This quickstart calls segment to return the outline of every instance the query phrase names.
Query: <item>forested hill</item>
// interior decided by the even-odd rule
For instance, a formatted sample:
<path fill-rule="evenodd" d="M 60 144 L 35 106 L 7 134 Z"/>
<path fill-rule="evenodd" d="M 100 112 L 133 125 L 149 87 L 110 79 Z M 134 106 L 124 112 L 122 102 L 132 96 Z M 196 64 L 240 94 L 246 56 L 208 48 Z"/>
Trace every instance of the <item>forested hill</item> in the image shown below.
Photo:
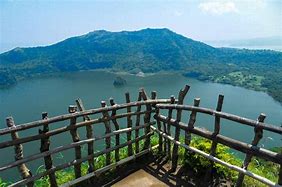
<path fill-rule="evenodd" d="M 169 71 L 179 71 L 185 75 L 194 77 L 198 79 L 231 84 L 253 89 L 266 91 L 277 100 L 282 102 L 282 53 L 269 50 L 243 50 L 227 48 L 216 48 L 194 40 L 190 39 L 166 29 L 146 29 L 138 31 L 130 32 L 126 31 L 118 32 L 110 32 L 102 30 L 91 32 L 85 35 L 70 38 L 56 44 L 44 47 L 24 48 L 16 48 L 5 53 L 0 54 L 0 86 L 14 85 L 18 80 L 49 73 L 60 72 L 64 72 L 102 68 L 110 68 L 119 71 L 119 70 L 133 72 L 157 72 L 162 70 Z"/>

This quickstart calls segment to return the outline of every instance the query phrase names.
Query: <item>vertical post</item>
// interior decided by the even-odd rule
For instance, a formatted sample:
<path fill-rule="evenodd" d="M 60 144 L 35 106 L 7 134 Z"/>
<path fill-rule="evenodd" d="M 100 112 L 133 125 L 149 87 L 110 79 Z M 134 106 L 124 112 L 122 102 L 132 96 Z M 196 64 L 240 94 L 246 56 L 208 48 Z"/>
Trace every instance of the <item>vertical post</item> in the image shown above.
<path fill-rule="evenodd" d="M 132 122 L 131 115 L 128 115 L 127 118 L 127 128 L 132 128 Z M 129 144 L 128 147 L 128 156 L 132 156 L 133 154 L 132 144 Z M 127 142 L 131 141 L 132 135 L 132 131 L 128 131 L 130 132 L 127 132 Z M 128 91 L 125 95 L 126 97 L 126 103 L 130 103 L 130 96 Z M 131 113 L 131 107 L 129 106 L 127 106 L 127 113 Z"/>
<path fill-rule="evenodd" d="M 88 139 L 92 139 L 93 137 L 93 130 L 92 125 L 87 125 L 86 128 L 86 138 Z M 87 143 L 88 149 L 88 155 L 92 155 L 94 152 L 94 141 Z M 88 161 L 89 168 L 88 169 L 88 173 L 90 173 L 94 171 L 94 158 L 90 158 Z M 80 111 L 84 111 L 85 109 L 85 108 L 81 99 L 77 99 L 76 102 L 77 106 Z M 84 121 L 90 121 L 91 119 L 88 115 L 84 115 L 86 116 L 83 116 Z"/>
<path fill-rule="evenodd" d="M 194 127 L 194 125 L 196 121 L 197 112 L 193 110 L 192 109 L 189 119 L 188 126 L 188 130 L 186 131 L 185 132 L 185 143 L 186 145 L 190 145 L 192 137 L 190 132 L 188 131 L 191 129 L 195 128 Z M 193 106 L 195 107 L 199 107 L 200 102 L 200 98 L 196 98 L 195 97 Z M 185 148 L 185 156 L 186 154 L 187 156 L 188 152 Z"/>
<path fill-rule="evenodd" d="M 177 167 L 178 157 L 178 145 L 176 144 L 174 144 L 172 154 L 172 166 L 171 171 L 175 171 Z M 178 105 L 183 105 L 183 102 L 186 95 L 190 88 L 190 86 L 186 85 L 185 84 L 185 88 L 180 90 L 178 98 Z M 177 141 L 179 141 L 180 131 L 180 129 L 178 125 L 176 125 L 175 130 L 175 135 L 174 139 Z M 182 111 L 181 109 L 177 109 L 176 120 L 176 121 L 178 124 L 181 120 Z"/>
<path fill-rule="evenodd" d="M 32 176 L 32 174 L 25 164 L 22 164 L 18 165 L 18 170 L 20 173 L 23 179 L 24 179 L 28 178 Z M 14 146 L 15 154 L 15 161 L 23 159 L 23 148 L 22 144 L 18 144 Z M 12 117 L 8 117 L 7 119 L 6 117 L 6 123 L 8 127 L 16 127 L 16 126 Z M 16 140 L 19 139 L 19 136 L 17 132 L 11 132 L 11 134 L 12 140 Z M 32 182 L 28 183 L 27 185 L 28 187 L 32 187 L 34 184 L 33 180 Z"/>
<path fill-rule="evenodd" d="M 160 110 L 161 109 L 157 108 L 156 107 L 155 118 L 157 121 L 157 127 L 160 132 L 161 130 L 161 121 L 157 118 L 159 115 Z M 158 143 L 159 144 L 158 148 L 158 152 L 161 153 L 163 149 L 163 139 L 161 135 L 159 133 L 158 138 L 159 138 Z"/>
<path fill-rule="evenodd" d="M 215 156 L 216 154 L 217 143 L 217 139 L 216 138 L 219 133 L 220 129 L 220 118 L 219 116 L 215 116 L 214 130 L 213 135 L 213 139 L 210 152 L 210 155 Z M 211 180 L 213 176 L 213 166 L 214 162 L 212 161 L 211 160 L 211 165 L 209 169 L 208 169 L 206 173 L 205 180 L 206 182 L 211 181 Z M 223 95 L 219 95 L 218 98 L 218 100 L 216 110 L 217 111 L 219 112 L 222 111 L 222 108 L 224 97 Z"/>
<path fill-rule="evenodd" d="M 257 122 L 257 126 L 254 129 L 255 134 L 254 138 L 252 142 L 252 146 L 257 146 L 259 142 L 263 136 L 263 131 L 262 127 L 260 127 L 259 123 L 263 123 L 266 116 L 265 114 L 261 113 L 258 118 Z M 242 167 L 243 169 L 247 169 L 249 164 L 251 161 L 253 155 L 251 154 L 246 154 Z M 244 178 L 245 175 L 243 173 L 239 173 L 239 175 L 236 183 L 236 187 L 238 187 L 242 186 L 242 185 Z"/>
<path fill-rule="evenodd" d="M 115 139 L 115 145 L 118 146 L 120 145 L 120 134 L 116 134 Z M 115 152 L 115 159 L 117 163 L 120 160 L 119 149 L 116 149 Z M 119 128 L 120 130 L 119 125 L 116 119 L 112 119 L 112 121 L 115 127 L 115 130 L 119 130 Z M 115 106 L 116 105 L 113 98 L 110 98 L 110 102 L 111 106 Z M 116 109 L 113 109 L 112 112 L 111 117 L 115 117 L 116 115 Z"/>
<path fill-rule="evenodd" d="M 168 111 L 168 115 L 167 120 L 168 118 L 167 127 L 166 125 L 167 131 L 166 129 L 168 136 L 171 136 L 171 127 L 170 120 L 172 119 L 172 115 L 173 109 L 170 108 Z M 167 155 L 170 160 L 171 158 L 171 142 L 167 139 L 165 139 L 165 145 L 167 148 Z M 174 95 L 171 95 L 170 100 L 170 104 L 174 104 L 175 103 L 175 99 Z"/>
<path fill-rule="evenodd" d="M 150 104 L 146 104 L 146 112 L 144 116 L 144 124 L 148 124 L 150 123 L 151 113 L 151 109 L 152 109 Z M 148 135 L 145 139 L 143 150 L 144 148 L 144 150 L 149 148 L 150 142 L 150 138 Z M 147 95 L 144 89 L 142 87 L 141 91 L 142 93 L 142 97 L 144 101 L 147 101 L 148 99 Z M 145 126 L 145 130 L 144 134 L 146 135 L 149 134 L 150 130 L 150 126 L 146 127 Z"/>
<path fill-rule="evenodd" d="M 140 126 L 140 114 L 137 114 L 136 118 L 136 122 L 135 126 L 137 127 Z M 136 141 L 135 146 L 135 152 L 138 153 L 139 153 L 139 141 Z M 135 138 L 136 140 L 139 136 L 139 129 L 136 129 L 135 132 Z M 138 96 L 138 101 L 141 101 L 142 97 L 142 93 L 140 90 Z M 139 105 L 138 104 L 136 111 L 136 112 L 140 112 L 141 111 L 141 107 L 143 106 Z"/>
<path fill-rule="evenodd" d="M 48 151 L 49 151 L 50 145 L 50 141 L 49 137 L 46 137 L 41 139 L 41 143 L 40 152 L 42 153 Z M 45 169 L 48 170 L 52 168 L 53 166 L 52 158 L 51 155 L 49 155 L 44 157 Z M 56 177 L 54 172 L 53 172 L 49 174 L 49 179 L 51 187 L 55 187 L 59 186 L 57 184 Z M 47 123 L 43 125 L 43 130 L 39 129 L 39 134 L 46 134 L 49 130 L 48 123 Z M 43 120 L 47 120 L 48 118 L 48 114 L 49 113 L 46 112 L 42 113 L 42 118 Z"/>
<path fill-rule="evenodd" d="M 76 124 L 76 117 L 72 117 L 70 120 L 70 126 L 69 124 L 70 128 L 71 126 L 70 133 L 72 137 L 73 142 L 77 142 L 81 140 L 80 139 L 79 135 L 77 131 Z M 74 165 L 75 177 L 77 178 L 81 177 L 81 163 Z M 81 146 L 76 146 L 75 149 L 75 156 L 76 160 L 81 159 Z M 70 105 L 68 109 L 69 113 L 76 113 L 77 111 L 77 107 L 74 105 Z"/>
<path fill-rule="evenodd" d="M 111 133 L 111 128 L 109 119 L 109 115 L 107 111 L 103 111 L 105 112 L 102 112 L 104 121 L 105 129 L 105 134 Z M 106 137 L 105 140 L 106 145 L 106 149 L 109 149 L 111 146 L 111 137 Z M 106 165 L 110 165 L 111 161 L 111 153 L 109 152 L 107 153 L 106 154 Z M 101 101 L 101 105 L 102 107 L 106 107 L 106 103 L 105 101 Z"/>
<path fill-rule="evenodd" d="M 282 186 L 282 164 L 280 164 L 279 174 L 278 183 L 278 184 Z"/>

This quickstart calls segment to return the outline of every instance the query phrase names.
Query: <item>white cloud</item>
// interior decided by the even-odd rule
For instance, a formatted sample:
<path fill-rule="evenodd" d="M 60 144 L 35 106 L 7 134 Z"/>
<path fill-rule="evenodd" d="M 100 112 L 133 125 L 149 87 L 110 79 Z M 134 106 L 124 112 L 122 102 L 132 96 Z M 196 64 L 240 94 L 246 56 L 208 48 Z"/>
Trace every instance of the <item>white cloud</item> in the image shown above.
<path fill-rule="evenodd" d="M 199 4 L 199 8 L 202 9 L 200 10 L 206 13 L 220 15 L 227 13 L 237 13 L 239 12 L 234 2 L 230 1 L 225 1 L 221 0 L 223 1 L 212 1 L 204 2 Z"/>

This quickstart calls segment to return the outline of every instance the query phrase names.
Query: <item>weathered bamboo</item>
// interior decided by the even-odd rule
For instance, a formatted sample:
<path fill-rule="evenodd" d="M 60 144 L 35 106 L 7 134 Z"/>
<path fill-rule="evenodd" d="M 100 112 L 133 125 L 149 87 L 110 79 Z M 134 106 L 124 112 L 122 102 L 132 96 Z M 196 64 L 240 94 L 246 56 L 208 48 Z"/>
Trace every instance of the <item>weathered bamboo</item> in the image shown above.
<path fill-rule="evenodd" d="M 158 153 L 162 153 L 163 149 L 163 137 L 159 135 L 158 144 L 159 145 L 158 148 Z M 159 129 L 161 132 L 161 121 L 160 120 L 156 120 L 157 124 L 158 131 Z M 158 116 L 160 111 L 157 107 L 155 114 L 157 116 Z"/>
<path fill-rule="evenodd" d="M 280 164 L 279 174 L 278 183 L 278 184 L 282 186 L 282 164 Z"/>
<path fill-rule="evenodd" d="M 92 125 L 86 125 L 86 138 L 89 139 L 93 138 L 93 130 Z M 89 142 L 87 146 L 87 150 L 89 156 L 90 155 L 94 153 L 94 142 Z M 79 110 L 81 111 L 85 111 L 85 108 L 81 99 L 80 98 L 76 100 L 76 104 Z M 88 169 L 88 173 L 92 173 L 90 172 L 94 171 L 94 159 L 90 159 L 89 161 L 88 159 L 88 165 L 89 165 Z M 84 115 L 86 116 L 83 116 L 83 120 L 86 121 L 90 121 L 91 119 L 88 115 Z"/>
<path fill-rule="evenodd" d="M 118 162 L 120 160 L 119 149 L 116 149 L 115 152 L 115 161 Z M 112 119 L 112 121 L 115 127 L 115 129 L 117 132 L 120 128 L 118 123 L 116 119 Z M 120 143 L 120 134 L 116 134 L 115 139 L 115 144 L 117 147 Z M 110 102 L 111 106 L 113 106 L 117 104 L 115 103 L 113 98 L 110 98 Z M 117 116 L 116 115 L 116 110 L 114 110 L 116 109 L 112 110 L 111 117 Z"/>
<path fill-rule="evenodd" d="M 210 155 L 215 156 L 216 156 L 216 151 L 217 145 L 216 136 L 219 134 L 220 130 L 220 117 L 216 116 L 215 115 L 214 130 L 213 134 L 214 138 L 215 139 L 213 139 L 210 151 Z M 211 160 L 209 170 L 208 168 L 205 176 L 205 180 L 203 181 L 207 182 L 212 181 L 213 175 L 214 166 L 214 162 L 212 161 Z M 219 113 L 222 109 L 223 101 L 224 97 L 223 95 L 219 95 L 217 104 L 216 111 L 219 111 Z"/>
<path fill-rule="evenodd" d="M 185 143 L 186 145 L 190 145 L 192 137 L 190 132 L 189 129 L 193 129 L 194 127 L 195 121 L 196 123 L 196 118 L 197 112 L 195 111 L 191 111 L 191 112 L 188 124 L 188 128 L 185 132 Z M 194 101 L 194 105 L 195 107 L 199 107 L 200 102 L 200 98 L 195 98 Z M 185 150 L 185 155 L 187 155 L 187 150 Z"/>
<path fill-rule="evenodd" d="M 178 145 L 176 144 L 174 144 L 172 152 L 172 164 L 171 171 L 175 171 L 177 167 L 178 157 Z M 181 105 L 182 105 L 185 97 L 190 88 L 190 86 L 186 85 L 185 86 L 183 90 L 182 88 L 179 92 L 178 99 L 178 104 Z M 179 142 L 180 130 L 179 126 L 176 126 L 175 129 L 175 140 Z M 182 110 L 181 109 L 177 109 L 176 117 L 176 121 L 179 122 L 181 121 Z"/>
<path fill-rule="evenodd" d="M 166 128 L 167 126 L 167 133 L 170 137 L 171 135 L 171 128 L 170 119 L 172 119 L 172 114 L 173 110 L 171 109 L 169 109 L 168 112 L 168 117 L 167 115 L 168 122 L 165 124 L 167 124 Z M 167 148 L 167 155 L 170 160 L 171 158 L 171 142 L 169 140 L 165 139 L 166 144 Z M 171 95 L 170 100 L 171 101 L 170 104 L 174 104 L 175 103 L 175 99 L 174 95 Z"/>
<path fill-rule="evenodd" d="M 167 103 L 171 102 L 167 99 L 159 99 L 157 100 L 151 100 L 135 102 L 128 103 L 117 105 L 112 107 L 98 108 L 94 109 L 86 110 L 82 112 L 78 112 L 70 114 L 66 114 L 48 118 L 48 120 L 40 120 L 22 124 L 18 125 L 14 127 L 9 127 L 1 129 L 0 130 L 0 135 L 8 134 L 8 133 L 20 131 L 36 127 L 41 126 L 47 123 L 50 125 L 56 122 L 68 120 L 71 118 L 75 117 L 79 117 L 83 116 L 96 114 L 99 113 L 106 111 L 110 111 L 114 109 L 123 109 L 128 107 L 129 106 L 134 107 L 132 106 L 137 106 L 149 104 Z"/>
<path fill-rule="evenodd" d="M 104 123 L 105 127 L 105 134 L 111 133 L 111 126 L 109 121 L 105 121 Z M 106 149 L 110 149 L 111 147 L 111 137 L 107 137 L 106 139 L 105 137 Z M 110 165 L 111 161 L 111 155 L 109 151 L 107 154 L 106 152 L 106 165 Z M 105 112 L 102 112 L 104 120 L 105 119 L 109 119 L 109 116 L 108 111 L 104 111 Z M 101 101 L 101 106 L 103 107 L 107 107 L 106 104 L 106 102 L 105 101 Z"/>
<path fill-rule="evenodd" d="M 144 123 L 146 124 L 150 122 L 151 114 L 150 112 L 149 112 L 145 114 L 144 117 Z M 147 137 L 144 142 L 144 145 L 143 150 L 148 149 L 150 144 L 150 137 Z M 147 95 L 144 89 L 142 87 L 141 91 L 142 93 L 142 97 L 144 101 L 147 101 L 148 99 Z M 147 104 L 145 105 L 146 107 L 146 111 L 151 111 L 152 109 L 151 104 Z M 150 127 L 146 127 L 148 128 L 145 128 L 144 133 L 145 135 L 149 133 L 150 131 Z"/>
<path fill-rule="evenodd" d="M 131 128 L 132 126 L 132 122 L 131 115 L 130 115 L 128 116 L 127 117 L 127 128 Z M 128 156 L 131 156 L 133 153 L 132 144 L 131 144 L 129 145 L 128 146 L 128 150 L 127 148 L 128 154 Z M 126 102 L 126 103 L 130 103 L 130 96 L 128 91 L 126 94 L 125 92 Z M 130 141 L 132 137 L 132 133 L 130 132 L 128 132 L 127 135 L 127 141 Z M 131 108 L 129 105 L 127 108 L 127 113 L 130 113 L 131 112 Z"/>
<path fill-rule="evenodd" d="M 156 107 L 162 109 L 179 109 L 183 110 L 194 111 L 214 116 L 218 116 L 225 119 L 236 122 L 241 123 L 241 124 L 250 126 L 255 127 L 258 125 L 264 130 L 270 131 L 275 133 L 282 134 L 282 127 L 277 126 L 269 124 L 264 123 L 260 123 L 258 124 L 256 120 L 253 120 L 242 117 L 235 115 L 223 112 L 218 112 L 218 111 L 206 108 L 190 106 L 191 105 L 183 105 L 173 104 L 175 105 L 167 104 L 156 104 Z"/>
<path fill-rule="evenodd" d="M 148 134 L 141 136 L 137 139 L 132 140 L 129 142 L 124 143 L 119 145 L 118 147 L 112 147 L 96 153 L 87 156 L 83 158 L 62 164 L 52 168 L 53 169 L 48 170 L 38 174 L 22 180 L 18 181 L 17 182 L 10 185 L 10 187 L 15 187 L 22 186 L 28 183 L 36 180 L 44 176 L 50 175 L 49 174 L 49 173 L 58 171 L 72 166 L 77 164 L 81 164 L 83 162 L 95 157 L 101 156 L 101 155 L 109 153 L 118 148 L 120 149 L 121 148 L 128 146 L 128 144 L 132 144 L 133 143 L 137 140 L 141 141 L 139 140 L 145 139 L 148 135 L 149 137 L 153 134 L 152 132 Z"/>
<path fill-rule="evenodd" d="M 140 116 L 141 118 L 140 114 L 138 115 L 136 115 L 136 121 L 135 125 L 136 127 L 140 125 Z M 139 141 L 136 141 L 135 146 L 135 153 L 139 153 Z M 142 93 L 140 90 L 138 96 L 138 101 L 136 102 L 140 102 L 142 98 Z M 139 136 L 139 132 L 138 128 L 135 132 L 135 138 L 138 138 Z M 138 106 L 137 107 L 136 112 L 140 112 L 141 111 L 141 107 L 143 106 L 140 105 Z"/>
<path fill-rule="evenodd" d="M 73 142 L 79 142 L 80 140 L 79 134 L 78 134 L 76 126 L 75 128 L 76 123 L 76 117 L 74 117 L 70 119 L 70 125 L 68 126 L 74 127 L 70 129 L 70 133 L 72 137 Z M 79 163 L 74 166 L 75 177 L 77 178 L 81 177 L 81 163 Z M 75 158 L 77 159 L 81 159 L 81 146 L 76 146 L 75 149 Z M 70 114 L 71 113 L 76 113 L 77 111 L 77 107 L 74 105 L 70 105 L 68 110 Z"/>
<path fill-rule="evenodd" d="M 147 111 L 142 111 L 140 112 L 135 112 L 119 114 L 114 117 L 110 117 L 107 119 L 102 118 L 102 117 L 97 119 L 93 119 L 89 121 L 85 121 L 77 123 L 76 124 L 74 127 L 72 126 L 67 126 L 56 129 L 48 132 L 44 134 L 35 135 L 17 139 L 0 143 L 0 149 L 3 148 L 15 145 L 37 140 L 55 135 L 65 132 L 69 131 L 73 128 L 77 128 L 83 127 L 88 125 L 99 124 L 103 122 L 113 120 L 111 119 L 116 119 L 123 118 L 129 115 L 139 115 L 144 114 L 149 112 Z M 154 110 L 150 111 L 152 112 L 156 111 Z M 49 119 L 45 120 L 48 121 L 48 120 Z"/>
<path fill-rule="evenodd" d="M 243 173 L 248 176 L 253 178 L 263 183 L 273 187 L 280 187 L 280 185 L 278 185 L 271 181 L 252 172 L 239 167 L 228 163 L 217 158 L 205 152 L 181 143 L 182 142 L 177 141 L 172 137 L 167 135 L 162 132 L 158 131 L 158 129 L 152 126 L 151 125 L 151 129 L 161 135 L 165 138 L 169 139 L 171 142 L 191 151 L 201 155 L 202 156 L 206 158 L 222 165 L 238 172 Z"/>
<path fill-rule="evenodd" d="M 250 144 L 245 143 L 225 136 L 219 134 L 219 135 L 216 136 L 216 140 L 217 142 L 244 153 L 253 154 L 253 155 L 267 160 L 278 164 L 282 164 L 282 154 L 273 152 L 269 150 L 257 147 L 258 146 L 253 146 Z M 211 132 L 207 130 L 195 127 L 193 129 L 189 129 L 190 132 L 213 141 L 214 139 L 213 132 Z M 170 120 L 171 125 L 175 126 L 179 126 L 180 129 L 186 130 L 188 129 L 187 124 L 181 122 L 177 122 L 174 118 Z M 160 116 L 156 116 L 156 119 L 167 122 L 167 118 L 165 116 L 159 115 Z"/>
<path fill-rule="evenodd" d="M 41 143 L 40 152 L 42 153 L 48 151 L 49 151 L 50 145 L 50 141 L 48 136 L 47 138 L 43 138 L 41 139 Z M 44 157 L 45 169 L 48 170 L 52 168 L 53 166 L 52 158 L 51 155 L 49 155 Z M 57 183 L 55 173 L 50 173 L 49 175 L 49 179 L 51 187 L 55 187 L 58 186 Z M 43 130 L 39 129 L 39 134 L 43 134 L 48 132 L 49 130 L 48 124 L 46 124 L 43 126 Z M 45 120 L 48 118 L 48 113 L 44 112 L 43 114 L 42 112 L 42 119 Z"/>
<path fill-rule="evenodd" d="M 19 160 L 5 165 L 0 167 L 0 171 L 3 171 L 17 166 L 40 158 L 47 156 L 64 151 L 69 149 L 74 148 L 81 145 L 87 144 L 90 142 L 101 140 L 106 138 L 109 137 L 117 135 L 117 134 L 126 133 L 129 131 L 135 131 L 133 130 L 144 128 L 150 125 L 154 125 L 155 123 L 156 122 L 152 122 L 149 124 L 141 125 L 137 127 L 129 128 L 122 129 L 117 131 L 113 131 L 112 133 L 106 134 L 103 136 L 96 137 L 91 139 L 84 140 L 78 141 L 80 142 L 71 143 L 68 145 L 62 146 L 55 148 L 52 150 L 37 154 L 32 155 Z"/>
<path fill-rule="evenodd" d="M 255 135 L 253 140 L 252 142 L 252 146 L 257 146 L 259 142 L 263 136 L 263 132 L 262 127 L 261 129 L 259 125 L 255 127 L 254 132 L 255 130 Z M 252 154 L 246 154 L 242 167 L 243 169 L 247 169 L 249 164 L 250 163 L 253 156 Z M 237 180 L 236 185 L 236 187 L 238 187 L 242 186 L 242 185 L 244 178 L 244 174 L 240 173 Z M 258 118 L 258 122 L 259 122 L 263 123 L 266 116 L 265 114 L 261 113 Z"/>
<path fill-rule="evenodd" d="M 18 166 L 18 170 L 20 173 L 23 179 L 27 179 L 32 177 L 32 174 L 25 164 L 21 164 L 19 165 Z M 23 146 L 20 144 L 17 145 L 16 144 L 14 148 L 15 152 L 15 159 L 16 161 L 20 160 L 24 158 L 23 153 Z M 8 117 L 7 119 L 6 117 L 6 123 L 8 127 L 15 127 L 15 125 L 14 121 L 12 117 Z M 19 138 L 19 136 L 17 132 L 12 132 L 11 135 L 12 140 L 15 140 Z M 35 184 L 32 182 L 28 182 L 27 185 L 29 187 L 31 187 Z"/>

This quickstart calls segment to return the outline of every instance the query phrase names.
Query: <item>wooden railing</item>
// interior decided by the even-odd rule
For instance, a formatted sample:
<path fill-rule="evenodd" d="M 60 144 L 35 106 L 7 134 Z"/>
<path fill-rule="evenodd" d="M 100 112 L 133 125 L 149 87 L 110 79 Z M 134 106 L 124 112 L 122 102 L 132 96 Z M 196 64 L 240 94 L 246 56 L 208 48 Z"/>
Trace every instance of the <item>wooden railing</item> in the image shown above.
<path fill-rule="evenodd" d="M 108 107 L 103 100 L 100 108 L 87 110 L 85 109 L 81 100 L 76 100 L 76 105 L 69 106 L 69 114 L 49 118 L 47 113 L 42 113 L 42 120 L 16 125 L 12 117 L 6 119 L 8 128 L 0 129 L 0 137 L 10 133 L 12 140 L 0 141 L 0 151 L 8 147 L 15 147 L 15 161 L 4 165 L 0 167 L 0 172 L 17 167 L 22 178 L 22 180 L 13 183 L 9 186 L 34 186 L 34 182 L 44 176 L 48 176 L 49 180 L 51 186 L 59 186 L 55 173 L 69 167 L 74 166 L 75 179 L 64 184 L 61 186 L 71 186 L 83 181 L 85 181 L 99 174 L 128 162 L 151 151 L 150 139 L 151 135 L 155 132 L 159 134 L 159 143 L 158 150 L 165 153 L 172 161 L 172 170 L 176 169 L 177 165 L 179 146 L 184 147 L 187 151 L 191 151 L 201 155 L 209 159 L 212 167 L 214 162 L 221 164 L 235 171 L 239 172 L 238 180 L 236 185 L 241 186 L 245 175 L 249 176 L 266 184 L 272 186 L 277 186 L 282 185 L 282 155 L 256 146 L 262 137 L 263 131 L 270 131 L 274 133 L 282 134 L 282 128 L 264 123 L 265 114 L 261 114 L 257 120 L 251 120 L 227 113 L 221 112 L 223 101 L 223 96 L 219 95 L 218 104 L 216 110 L 199 107 L 200 99 L 194 99 L 194 106 L 184 105 L 184 99 L 190 87 L 187 84 L 184 89 L 179 91 L 178 100 L 173 96 L 169 99 L 157 99 L 156 91 L 151 93 L 151 98 L 148 97 L 144 89 L 140 89 L 137 101 L 131 102 L 129 93 L 125 94 L 126 104 L 116 104 L 112 98 L 110 98 Z M 251 144 L 232 139 L 226 136 L 220 135 L 220 120 L 222 118 L 250 126 L 254 127 L 255 131 L 254 139 Z M 253 156 L 255 156 L 280 165 L 280 170 L 279 179 L 277 183 L 257 175 L 247 170 L 249 164 Z M 235 166 L 216 158 L 215 153 L 218 143 L 222 144 L 246 154 L 242 167 Z M 212 140 L 211 152 L 209 154 L 190 146 L 191 138 L 192 133 L 193 134 Z M 214 116 L 215 117 L 214 128 L 214 133 L 195 126 L 197 113 L 201 113 Z M 70 149 L 74 149 L 75 159 L 71 161 L 54 166 L 53 159 L 54 154 Z M 50 137 L 66 132 L 68 132 L 73 142 L 50 149 Z M 41 141 L 40 152 L 24 157 L 23 150 L 25 142 Z M 44 158 L 45 171 L 34 175 L 28 168 L 28 162 L 40 159 Z M 17 132 L 39 127 L 43 128 L 37 134 L 20 137 Z M 105 155 L 105 166 L 99 169 L 95 169 L 95 158 L 101 155 Z M 105 130 L 105 135 L 96 134 L 92 126 L 96 124 L 101 124 Z M 95 150 L 95 143 L 99 140 L 105 140 L 105 150 Z M 182 122 L 182 111 L 191 111 L 190 117 L 188 123 Z M 120 149 L 127 146 L 127 157 L 120 160 Z M 81 169 L 81 164 L 88 162 L 88 173 L 83 176 Z M 85 126 L 86 132 L 85 139 L 77 130 Z M 120 125 L 118 119 L 122 118 L 126 119 L 126 128 Z M 87 144 L 87 156 L 82 156 L 82 146 Z M 185 143 L 180 142 L 180 136 L 182 130 L 185 134 Z M 57 126 L 58 122 L 68 122 L 69 124 L 62 127 Z M 126 134 L 126 141 L 121 141 L 121 134 Z M 142 149 L 140 149 L 140 141 L 144 139 L 144 144 Z M 176 111 L 176 119 L 173 119 L 173 112 Z M 115 137 L 114 146 L 110 142 Z M 167 116 L 162 115 L 165 111 L 163 110 L 167 110 Z M 91 117 L 98 114 L 101 116 L 97 118 Z M 110 157 L 114 151 L 114 159 Z M 119 112 L 126 109 L 125 113 Z M 145 110 L 142 110 L 142 106 L 145 106 Z M 80 117 L 84 120 L 79 122 Z M 144 123 L 141 123 L 142 116 Z M 1 151 L 0 155 L 5 155 Z M 134 116 L 135 122 L 132 121 Z M 52 126 L 52 130 L 48 129 Z M 139 132 L 143 129 L 143 133 Z"/>

